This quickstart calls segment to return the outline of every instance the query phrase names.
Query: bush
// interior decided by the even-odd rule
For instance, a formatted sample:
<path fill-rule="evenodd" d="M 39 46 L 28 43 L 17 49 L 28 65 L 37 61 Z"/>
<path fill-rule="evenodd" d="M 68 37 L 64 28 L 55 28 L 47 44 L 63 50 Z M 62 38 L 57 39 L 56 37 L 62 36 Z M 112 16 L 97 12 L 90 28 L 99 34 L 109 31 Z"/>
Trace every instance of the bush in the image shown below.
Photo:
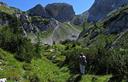
<path fill-rule="evenodd" d="M 14 33 L 13 30 L 15 28 L 7 27 L 2 27 L 2 29 L 0 31 L 0 47 L 4 49 L 13 53 L 17 51 L 18 42 L 21 38 L 22 40 L 21 35 L 20 33 Z"/>
<path fill-rule="evenodd" d="M 128 77 L 128 57 L 127 53 L 128 55 L 128 50 L 126 49 L 116 49 L 112 50 L 110 55 L 109 56 L 109 57 L 111 61 L 109 61 L 111 70 L 113 74 L 114 75 L 118 75 L 120 77 Z"/>
<path fill-rule="evenodd" d="M 88 63 L 89 69 L 91 69 L 91 73 L 100 74 L 111 74 L 112 72 L 113 76 L 113 77 L 120 78 L 117 80 L 121 80 L 128 77 L 128 65 L 127 67 L 128 61 L 128 57 L 127 53 L 128 55 L 128 50 L 126 49 L 115 49 L 109 50 L 107 51 L 106 49 L 102 48 L 103 49 L 98 49 L 98 50 L 97 52 L 96 50 L 95 57 L 93 53 L 93 57 L 92 58 L 91 56 L 92 60 L 93 61 Z M 91 61 L 91 60 L 87 60 L 90 61 Z"/>
<path fill-rule="evenodd" d="M 79 71 L 79 61 L 78 57 L 79 59 L 79 55 L 82 51 L 84 54 L 87 50 L 87 48 L 84 48 L 80 46 L 76 45 L 74 46 L 70 47 L 72 46 L 69 47 L 68 45 L 68 49 L 66 48 L 67 49 L 62 52 L 62 55 L 66 56 L 66 59 L 64 63 L 67 65 L 68 65 L 68 66 L 70 69 L 72 73 L 78 73 Z M 86 56 L 88 55 L 86 54 L 85 54 Z"/>
<path fill-rule="evenodd" d="M 0 48 L 1 48 L 8 51 L 12 53 L 16 53 L 15 56 L 15 57 L 21 61 L 31 62 L 31 59 L 35 56 L 36 56 L 34 49 L 34 47 L 31 42 L 30 40 L 23 36 L 23 30 L 22 30 L 19 28 L 21 23 L 20 22 L 17 18 L 10 15 L 6 15 L 5 12 L 3 16 L 0 15 L 0 18 L 3 20 L 7 19 L 9 21 L 9 25 L 7 26 L 0 27 L 1 28 L 0 31 Z"/>
<path fill-rule="evenodd" d="M 30 71 L 32 68 L 32 66 L 28 63 L 24 63 L 23 65 L 23 69 L 26 70 Z"/>
<path fill-rule="evenodd" d="M 31 62 L 32 58 L 35 56 L 34 47 L 32 44 L 31 42 L 30 44 L 30 40 L 26 39 L 24 39 L 19 42 L 19 43 L 17 52 L 15 56 L 18 60 L 22 61 Z"/>
<path fill-rule="evenodd" d="M 37 74 L 33 74 L 33 75 L 29 77 L 30 82 L 40 82 L 40 80 Z"/>

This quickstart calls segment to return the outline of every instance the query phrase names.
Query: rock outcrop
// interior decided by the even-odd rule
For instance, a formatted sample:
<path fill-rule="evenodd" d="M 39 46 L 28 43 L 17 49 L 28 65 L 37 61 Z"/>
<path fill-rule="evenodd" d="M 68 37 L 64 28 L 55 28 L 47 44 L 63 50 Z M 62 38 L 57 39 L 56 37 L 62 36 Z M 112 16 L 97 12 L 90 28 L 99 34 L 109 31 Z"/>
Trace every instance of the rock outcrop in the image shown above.
<path fill-rule="evenodd" d="M 128 0 L 95 0 L 95 1 L 93 5 L 89 10 L 89 15 L 88 20 L 91 21 L 97 21 L 104 18 L 107 14 L 115 9 L 120 7 L 126 4 L 128 4 Z"/>
<path fill-rule="evenodd" d="M 89 28 L 87 28 L 81 33 L 79 37 L 79 41 L 84 45 L 88 47 L 92 47 L 97 46 L 95 47 L 99 46 L 107 49 L 114 48 L 127 48 L 127 44 L 128 30 L 128 5 L 124 5 L 126 6 L 123 6 L 117 9 L 113 12 L 109 13 L 109 15 L 108 15 L 101 21 L 96 22 L 96 23 L 89 26 Z"/>
<path fill-rule="evenodd" d="M 54 4 L 49 4 L 46 6 L 46 10 L 49 14 L 50 16 L 62 22 L 68 21 L 72 20 L 72 19 L 75 15 L 75 13 L 72 6 L 68 4 L 64 3 L 52 3 Z"/>
<path fill-rule="evenodd" d="M 79 25 L 83 25 L 84 21 L 85 23 L 88 17 L 88 11 L 85 11 L 85 12 L 79 15 L 74 16 L 72 20 L 71 21 L 72 24 Z"/>
<path fill-rule="evenodd" d="M 120 33 L 126 30 L 127 28 L 128 30 L 128 21 L 127 23 L 128 19 L 128 5 L 123 7 L 122 7 L 116 11 L 107 16 L 104 20 L 104 28 L 106 28 L 106 32 L 107 34 L 116 33 Z"/>
<path fill-rule="evenodd" d="M 46 10 L 45 11 L 45 7 L 44 7 L 40 4 L 37 5 L 31 9 L 29 10 L 28 11 L 29 15 L 34 16 L 40 16 L 45 18 L 49 17 L 49 16 Z"/>

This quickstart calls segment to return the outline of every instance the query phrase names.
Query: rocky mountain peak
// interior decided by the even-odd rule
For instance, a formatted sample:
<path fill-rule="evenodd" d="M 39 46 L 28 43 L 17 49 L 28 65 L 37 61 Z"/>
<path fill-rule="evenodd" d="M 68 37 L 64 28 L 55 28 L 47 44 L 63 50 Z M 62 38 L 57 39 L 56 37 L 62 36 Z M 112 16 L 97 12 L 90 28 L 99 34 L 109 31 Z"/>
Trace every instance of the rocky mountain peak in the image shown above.
<path fill-rule="evenodd" d="M 49 17 L 48 16 L 46 9 L 45 11 L 45 6 L 44 8 L 41 4 L 37 4 L 36 6 L 29 10 L 28 11 L 29 15 L 34 16 Z"/>
<path fill-rule="evenodd" d="M 72 19 L 75 15 L 75 13 L 72 6 L 66 3 L 52 3 L 54 4 L 49 4 L 45 7 L 43 7 L 43 6 L 39 4 L 37 5 L 33 8 L 29 10 L 28 11 L 29 15 L 36 16 L 41 16 L 45 18 L 47 17 L 48 18 L 55 18 L 57 20 L 61 22 L 64 22 L 72 20 Z"/>
<path fill-rule="evenodd" d="M 43 6 L 40 4 L 38 4 L 34 7 L 42 8 Z"/>
<path fill-rule="evenodd" d="M 62 22 L 69 21 L 75 16 L 75 13 L 72 6 L 68 4 L 64 3 L 54 3 L 52 4 L 48 4 L 46 7 L 47 12 L 51 15 L 50 16 Z"/>

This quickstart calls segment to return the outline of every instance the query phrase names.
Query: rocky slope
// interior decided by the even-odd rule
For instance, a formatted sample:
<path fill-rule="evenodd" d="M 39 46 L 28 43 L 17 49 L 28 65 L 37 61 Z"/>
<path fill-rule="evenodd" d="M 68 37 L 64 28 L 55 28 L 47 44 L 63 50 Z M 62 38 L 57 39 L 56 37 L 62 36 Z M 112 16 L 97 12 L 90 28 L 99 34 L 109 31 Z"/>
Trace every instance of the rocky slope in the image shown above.
<path fill-rule="evenodd" d="M 75 40 L 77 39 L 79 34 L 81 31 L 80 29 L 81 27 L 71 24 L 68 22 L 62 23 L 53 18 L 47 18 L 46 15 L 47 17 L 47 12 L 45 11 L 45 8 L 40 5 L 37 5 L 34 9 L 38 10 L 35 12 L 34 13 L 32 8 L 32 10 L 29 11 L 31 11 L 33 15 L 29 16 L 27 13 L 23 13 L 23 12 L 15 8 L 9 7 L 10 6 L 5 6 L 1 5 L 0 8 L 0 26 L 8 26 L 14 22 L 11 22 L 15 20 L 19 21 L 18 27 L 21 29 L 22 29 L 23 33 L 24 36 L 29 38 L 31 39 L 33 43 L 35 43 L 37 38 L 37 33 L 40 33 L 41 35 L 41 37 L 40 37 L 43 44 L 50 44 L 50 45 L 55 42 L 56 43 L 57 41 L 57 43 L 61 41 L 68 40 L 66 39 Z M 60 17 L 61 15 L 62 14 L 61 10 L 58 10 L 57 13 Z M 63 4 L 65 5 L 62 7 L 67 9 L 68 8 L 64 6 L 67 4 Z M 65 21 L 68 17 L 67 16 L 69 15 L 65 16 L 67 17 L 66 19 L 64 18 Z M 41 12 L 39 12 L 40 10 L 41 8 Z M 44 14 L 45 12 L 46 12 L 46 14 Z M 49 9 L 48 7 L 47 9 Z M 53 13 L 54 15 L 54 12 Z M 61 11 L 61 14 L 60 13 Z"/>
<path fill-rule="evenodd" d="M 44 7 L 40 4 L 39 4 L 32 8 L 27 11 L 27 13 L 31 16 L 40 16 L 44 18 L 53 18 L 59 21 L 60 22 L 71 22 L 72 24 L 79 25 L 83 25 L 84 21 L 87 19 L 88 15 L 88 11 L 81 13 L 83 14 L 75 15 L 75 13 L 73 7 L 71 5 L 64 3 L 52 3 L 54 4 L 49 4 L 45 7 Z"/>
<path fill-rule="evenodd" d="M 128 19 L 128 5 L 121 7 L 117 10 L 116 9 L 113 13 L 112 11 L 109 15 L 106 16 L 104 20 L 100 21 L 93 25 L 90 25 L 90 27 L 85 29 L 80 35 L 79 40 L 82 43 L 86 46 L 90 47 L 94 47 L 94 46 L 98 48 L 99 47 L 106 48 L 110 48 L 114 47 L 119 48 L 125 48 L 123 49 L 127 48 L 126 45 L 127 47 L 126 39 L 127 41 L 128 26 L 127 19 L 128 21 L 127 17 Z"/>
<path fill-rule="evenodd" d="M 118 8 L 126 4 L 128 4 L 128 0 L 110 0 L 112 1 L 108 0 L 95 0 L 95 1 L 93 5 L 89 10 L 89 15 L 88 20 L 91 21 L 98 21 L 99 19 L 103 19 L 107 14 L 113 10 Z"/>
<path fill-rule="evenodd" d="M 72 24 L 79 25 L 83 25 L 83 23 L 87 21 L 88 15 L 89 14 L 88 11 L 86 11 L 81 14 L 74 16 L 72 20 L 71 21 Z"/>
<path fill-rule="evenodd" d="M 49 17 L 49 15 L 45 9 L 45 7 L 44 7 L 40 4 L 36 5 L 36 6 L 29 10 L 28 11 L 29 15 L 34 16 L 40 16 L 45 18 Z"/>

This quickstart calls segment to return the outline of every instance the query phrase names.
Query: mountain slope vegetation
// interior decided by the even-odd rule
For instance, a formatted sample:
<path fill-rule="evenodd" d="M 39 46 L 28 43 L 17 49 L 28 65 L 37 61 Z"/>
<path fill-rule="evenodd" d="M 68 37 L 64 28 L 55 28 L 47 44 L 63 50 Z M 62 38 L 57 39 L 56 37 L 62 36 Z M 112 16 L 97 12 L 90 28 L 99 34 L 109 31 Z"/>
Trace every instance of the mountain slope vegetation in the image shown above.
<path fill-rule="evenodd" d="M 0 78 L 7 78 L 7 81 L 12 82 L 16 81 L 21 82 L 127 82 L 128 80 L 128 54 L 127 44 L 128 30 L 128 26 L 127 22 L 128 18 L 128 6 L 124 5 L 113 11 L 108 14 L 104 19 L 94 22 L 89 23 L 86 18 L 88 13 L 86 11 L 84 15 L 80 15 L 80 19 L 83 18 L 80 25 L 76 25 L 72 24 L 72 21 L 61 22 L 53 18 L 49 18 L 41 16 L 30 15 L 30 13 L 21 11 L 21 10 L 5 5 L 0 5 Z M 87 62 L 86 67 L 86 75 L 80 75 L 79 60 L 79 55 L 82 51 L 86 57 Z M 41 5 L 38 5 L 39 8 L 44 9 Z M 85 22 L 83 19 L 85 15 Z M 75 17 L 74 20 L 78 20 Z M 56 6 L 57 4 L 52 5 Z M 42 12 L 38 14 L 42 14 Z M 59 13 L 61 12 L 56 11 Z M 52 7 L 51 10 L 52 12 Z M 79 20 L 79 15 L 78 18 Z"/>

